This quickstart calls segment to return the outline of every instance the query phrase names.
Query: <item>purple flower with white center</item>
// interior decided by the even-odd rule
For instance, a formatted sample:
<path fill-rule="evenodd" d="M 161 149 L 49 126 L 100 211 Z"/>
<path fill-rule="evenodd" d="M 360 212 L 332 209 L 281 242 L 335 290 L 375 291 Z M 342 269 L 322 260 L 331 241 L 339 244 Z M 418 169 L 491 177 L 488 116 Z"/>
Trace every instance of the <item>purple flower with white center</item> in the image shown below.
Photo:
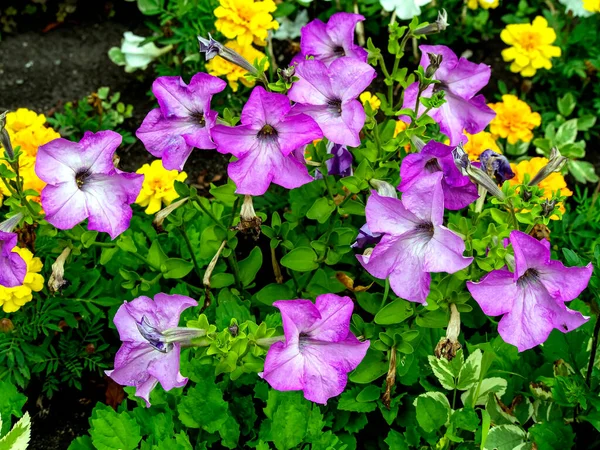
<path fill-rule="evenodd" d="M 354 43 L 354 36 L 356 25 L 365 19 L 362 15 L 343 12 L 332 14 L 327 24 L 318 19 L 313 20 L 301 29 L 300 53 L 293 58 L 292 63 L 298 63 L 305 60 L 309 57 L 319 60 L 328 66 L 335 60 L 344 57 L 349 57 L 366 63 L 368 54 L 366 50 Z"/>
<path fill-rule="evenodd" d="M 354 305 L 350 297 L 341 297 L 334 294 L 324 294 L 317 297 L 316 303 L 306 300 L 284 300 L 273 303 L 281 312 L 285 337 L 285 342 L 277 342 L 271 346 L 265 360 L 264 371 L 259 375 L 275 389 L 281 391 L 302 390 L 306 399 L 321 404 L 326 404 L 327 400 L 342 393 L 347 383 L 347 373 L 355 369 L 363 359 L 370 345 L 369 341 L 360 342 L 351 331 L 349 326 Z"/>
<path fill-rule="evenodd" d="M 160 107 L 150 111 L 135 134 L 144 144 L 147 150 L 154 156 L 162 159 L 164 167 L 168 170 L 182 170 L 193 149 L 214 149 L 215 145 L 211 139 L 211 128 L 215 125 L 217 115 L 215 111 L 210 110 L 210 103 L 213 95 L 222 91 L 226 86 L 226 82 L 216 77 L 203 73 L 198 73 L 192 77 L 191 82 L 187 86 L 180 77 L 172 76 L 165 76 L 157 78 L 153 84 L 152 90 Z"/>
<path fill-rule="evenodd" d="M 290 115 L 290 101 L 285 95 L 268 92 L 258 85 L 252 92 L 242 111 L 241 118 L 241 125 L 233 127 L 218 125 L 213 128 L 212 134 L 218 152 L 233 154 L 238 160 L 228 165 L 228 175 L 237 185 L 236 193 L 255 196 L 262 195 L 267 191 L 271 182 L 289 189 L 297 188 L 313 180 L 306 167 L 291 152 L 323 136 L 318 124 L 306 114 Z"/>
<path fill-rule="evenodd" d="M 491 271 L 479 283 L 468 282 L 467 287 L 473 297 L 478 303 L 485 314 L 492 316 L 503 315 L 498 326 L 499 333 L 505 342 L 515 345 L 519 351 L 524 351 L 545 342 L 552 330 L 557 329 L 564 333 L 574 330 L 589 320 L 577 311 L 566 308 L 565 302 L 575 299 L 587 286 L 593 270 L 591 263 L 584 267 L 565 267 L 562 262 L 551 260 L 550 244 L 546 240 L 540 241 L 522 232 L 516 230 L 511 232 L 510 239 L 514 252 L 515 262 L 515 273 L 505 269 Z"/>
<path fill-rule="evenodd" d="M 462 174 L 455 164 L 452 152 L 454 148 L 434 141 L 429 141 L 419 153 L 408 154 L 403 160 L 400 170 L 401 182 L 398 188 L 400 192 L 405 192 L 410 195 L 410 188 L 423 178 L 435 173 L 442 173 L 441 184 L 444 196 L 444 207 L 451 210 L 458 210 L 464 208 L 478 199 L 477 186 L 466 176 Z"/>
<path fill-rule="evenodd" d="M 441 82 L 430 86 L 420 95 L 425 98 L 429 97 L 438 90 L 444 90 L 446 102 L 439 108 L 431 109 L 427 114 L 435 120 L 440 126 L 440 130 L 450 138 L 450 145 L 455 146 L 467 139 L 463 134 L 465 130 L 471 134 L 475 134 L 483 130 L 495 116 L 495 112 L 487 106 L 484 96 L 475 94 L 488 84 L 491 73 L 490 67 L 484 64 L 475 64 L 462 57 L 458 59 L 455 53 L 448 47 L 441 45 L 432 46 L 423 44 L 420 48 L 422 55 L 420 64 L 423 68 L 427 68 L 430 62 L 430 54 L 442 56 L 442 61 L 433 78 Z M 419 86 L 419 82 L 411 84 L 405 91 L 403 108 L 415 109 Z M 419 105 L 419 116 L 426 110 L 424 105 Z"/>
<path fill-rule="evenodd" d="M 197 301 L 185 296 L 159 293 L 153 299 L 143 296 L 137 298 L 130 302 L 124 302 L 115 315 L 114 322 L 119 334 L 122 344 L 115 357 L 114 370 L 106 371 L 106 375 L 123 386 L 136 386 L 136 395 L 145 400 L 148 407 L 150 406 L 149 395 L 158 382 L 167 391 L 177 387 L 183 387 L 188 381 L 179 373 L 181 344 L 165 338 L 165 330 L 177 328 L 181 314 L 185 309 L 197 305 Z"/>
<path fill-rule="evenodd" d="M 325 136 L 332 142 L 342 145 L 357 147 L 361 144 L 359 134 L 365 122 L 366 117 L 363 106 L 357 98 L 369 85 L 376 75 L 375 70 L 367 64 L 352 58 L 345 57 L 337 59 L 328 67 L 322 62 L 317 60 L 308 60 L 300 63 L 296 70 L 296 75 L 300 78 L 293 85 L 288 94 L 289 98 L 296 103 L 292 112 L 308 114 L 318 123 Z"/>
<path fill-rule="evenodd" d="M 466 246 L 459 236 L 442 225 L 444 212 L 444 196 L 441 184 L 442 173 L 436 173 L 424 178 L 411 187 L 411 196 L 404 194 L 402 200 L 381 196 L 373 191 L 367 202 L 366 211 L 367 223 L 371 232 L 384 234 L 368 257 L 357 255 L 358 259 L 366 270 L 376 278 L 385 279 L 389 277 L 391 288 L 398 296 L 407 300 L 424 304 L 429 293 L 431 279 L 430 272 L 441 272 L 454 273 L 465 268 L 471 264 L 473 258 L 462 256 Z"/>
<path fill-rule="evenodd" d="M 490 177 L 495 178 L 498 183 L 502 183 L 507 180 L 514 178 L 515 174 L 512 170 L 510 163 L 506 157 L 491 150 L 484 150 L 479 157 L 481 164 L 481 169 L 485 171 Z"/>
<path fill-rule="evenodd" d="M 41 192 L 41 202 L 46 215 L 45 219 L 56 228 L 68 230 L 88 218 L 88 229 L 107 233 L 114 239 L 128 228 L 132 215 L 131 205 L 138 197 L 144 179 L 143 175 L 123 172 L 115 168 L 113 157 L 123 138 L 117 133 L 109 130 L 95 133 L 86 132 L 80 142 L 72 142 L 62 138 L 56 139 L 40 147 L 36 158 L 35 171 L 39 178 L 48 184 Z"/>
<path fill-rule="evenodd" d="M 8 287 L 8 288 L 20 286 L 23 284 L 27 271 L 27 267 L 25 262 L 19 254 L 13 251 L 17 244 L 18 237 L 16 233 L 11 233 L 0 231 L 0 286 Z"/>
<path fill-rule="evenodd" d="M 353 173 L 352 162 L 353 164 L 353 157 L 349 150 L 345 146 L 329 142 L 327 146 L 327 153 L 333 155 L 333 158 L 328 159 L 326 162 L 327 171 L 329 175 L 336 175 L 343 177 L 351 176 Z M 321 179 L 323 177 L 320 171 L 315 171 L 315 179 Z"/>

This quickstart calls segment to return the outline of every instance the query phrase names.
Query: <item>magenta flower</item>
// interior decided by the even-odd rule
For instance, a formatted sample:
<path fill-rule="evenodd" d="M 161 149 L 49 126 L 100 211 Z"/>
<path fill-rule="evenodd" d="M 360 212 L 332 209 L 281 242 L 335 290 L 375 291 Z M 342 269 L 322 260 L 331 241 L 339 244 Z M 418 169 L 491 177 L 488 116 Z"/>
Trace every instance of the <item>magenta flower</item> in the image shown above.
<path fill-rule="evenodd" d="M 367 64 L 352 58 L 345 57 L 337 59 L 328 67 L 322 62 L 317 60 L 308 60 L 300 63 L 296 70 L 296 74 L 300 79 L 294 83 L 288 94 L 289 98 L 297 103 L 292 110 L 296 113 L 304 113 L 310 115 L 319 125 L 325 136 L 334 143 L 356 147 L 360 146 L 360 139 L 359 134 L 365 122 L 366 117 L 362 104 L 356 99 L 369 85 L 376 75 L 375 70 Z"/>
<path fill-rule="evenodd" d="M 498 330 L 504 341 L 516 346 L 520 352 L 544 343 L 552 330 L 557 329 L 564 333 L 574 330 L 589 320 L 578 312 L 567 308 L 565 302 L 575 299 L 587 286 L 593 270 L 591 263 L 584 267 L 566 267 L 559 261 L 551 260 L 550 245 L 547 241 L 540 241 L 522 232 L 516 230 L 511 232 L 510 239 L 514 252 L 515 262 L 515 273 L 505 269 L 491 271 L 478 283 L 468 282 L 466 286 L 486 315 L 494 316 L 503 315 L 499 323 Z"/>
<path fill-rule="evenodd" d="M 16 246 L 18 237 L 16 233 L 9 233 L 0 231 L 0 286 L 8 287 L 8 288 L 20 286 L 23 284 L 27 271 L 27 267 L 25 262 L 21 256 L 17 253 L 12 251 Z"/>
<path fill-rule="evenodd" d="M 187 378 L 182 377 L 179 371 L 180 361 L 180 343 L 173 343 L 164 338 L 163 332 L 178 326 L 180 315 L 185 309 L 198 304 L 195 300 L 185 296 L 159 293 L 153 299 L 143 296 L 139 297 L 130 302 L 125 302 L 118 310 L 114 318 L 114 323 L 119 333 L 122 345 L 115 357 L 114 370 L 106 371 L 106 375 L 121 385 L 136 387 L 136 395 L 145 400 L 148 407 L 150 406 L 149 395 L 158 382 L 167 391 L 177 387 L 183 387 L 187 382 Z"/>
<path fill-rule="evenodd" d="M 358 259 L 366 270 L 375 277 L 382 279 L 389 278 L 391 288 L 398 296 L 407 300 L 424 304 L 429 293 L 431 279 L 430 272 L 442 272 L 453 273 L 463 269 L 471 264 L 473 258 L 462 256 L 466 246 L 460 237 L 442 225 L 444 210 L 444 196 L 441 183 L 442 173 L 437 172 L 423 179 L 411 187 L 411 196 L 404 194 L 402 200 L 381 196 L 374 190 L 367 201 L 366 212 L 367 223 L 371 232 L 384 234 L 381 241 L 377 244 L 370 255 L 357 255 Z"/>
<path fill-rule="evenodd" d="M 263 87 L 255 87 L 241 113 L 241 125 L 234 127 L 218 125 L 213 128 L 212 135 L 217 147 L 217 151 L 234 155 L 238 160 L 228 165 L 228 175 L 237 185 L 236 193 L 255 196 L 265 194 L 271 182 L 289 189 L 296 188 L 312 181 L 307 169 L 291 152 L 322 136 L 321 131 L 313 119 L 303 114 L 291 116 L 289 99 L 283 94 L 268 93 Z"/>
<path fill-rule="evenodd" d="M 285 342 L 277 342 L 270 347 L 265 362 L 264 371 L 260 374 L 274 389 L 282 391 L 302 390 L 306 399 L 321 404 L 326 404 L 327 400 L 342 393 L 347 383 L 347 373 L 355 369 L 363 359 L 370 345 L 369 341 L 361 342 L 351 332 L 349 326 L 354 305 L 350 297 L 341 297 L 334 294 L 324 294 L 317 297 L 315 305 L 309 300 L 287 300 L 277 301 L 273 305 L 279 308 L 281 312 L 285 337 Z"/>
<path fill-rule="evenodd" d="M 365 19 L 362 15 L 343 12 L 332 14 L 327 24 L 318 19 L 313 20 L 301 29 L 300 53 L 293 58 L 292 63 L 299 63 L 309 57 L 319 60 L 328 66 L 335 60 L 344 57 L 350 57 L 362 62 L 366 62 L 368 54 L 366 50 L 359 46 L 354 44 L 354 36 L 356 25 Z"/>
<path fill-rule="evenodd" d="M 430 140 L 419 153 L 411 153 L 404 158 L 400 169 L 401 183 L 398 189 L 402 192 L 406 192 L 423 178 L 442 171 L 441 183 L 444 196 L 444 207 L 451 210 L 460 210 L 478 199 L 478 191 L 476 185 L 472 183 L 468 176 L 464 176 L 457 167 L 452 154 L 453 147 Z"/>
<path fill-rule="evenodd" d="M 467 139 L 463 134 L 465 129 L 468 133 L 475 134 L 483 130 L 495 116 L 495 112 L 487 106 L 484 96 L 475 94 L 488 84 L 491 73 L 490 67 L 484 64 L 476 64 L 463 58 L 458 59 L 452 50 L 442 45 L 421 45 L 422 56 L 420 64 L 423 68 L 427 68 L 430 62 L 429 54 L 442 55 L 442 61 L 433 78 L 441 82 L 431 86 L 423 92 L 422 98 L 430 97 L 435 90 L 444 90 L 446 102 L 439 108 L 432 109 L 427 114 L 435 120 L 440 126 L 440 130 L 450 138 L 450 145 L 455 146 Z M 414 83 L 405 90 L 403 108 L 409 108 L 414 109 L 418 92 L 418 83 Z M 419 115 L 424 112 L 425 106 L 419 105 Z"/>
<path fill-rule="evenodd" d="M 48 185 L 42 190 L 41 197 L 42 206 L 46 214 L 45 219 L 57 228 L 65 230 L 70 229 L 87 218 L 89 229 L 108 233 L 114 239 L 128 228 L 132 215 L 130 204 L 134 203 L 141 189 L 144 176 L 133 173 L 126 173 L 116 169 L 113 160 L 113 155 L 123 139 L 118 133 L 111 131 L 101 131 L 96 133 L 87 132 L 78 144 L 62 138 L 53 140 L 39 148 L 35 166 L 36 175 Z"/>
<path fill-rule="evenodd" d="M 214 149 L 216 145 L 212 142 L 210 132 L 216 121 L 217 112 L 210 110 L 210 103 L 213 95 L 222 91 L 226 86 L 226 82 L 216 77 L 203 73 L 198 73 L 192 77 L 191 82 L 187 86 L 180 77 L 170 76 L 159 77 L 154 81 L 152 90 L 157 99 L 159 107 L 150 111 L 135 134 L 144 144 L 146 148 L 152 155 L 162 159 L 164 167 L 169 170 L 182 170 L 186 161 L 194 148 L 205 149 Z"/>

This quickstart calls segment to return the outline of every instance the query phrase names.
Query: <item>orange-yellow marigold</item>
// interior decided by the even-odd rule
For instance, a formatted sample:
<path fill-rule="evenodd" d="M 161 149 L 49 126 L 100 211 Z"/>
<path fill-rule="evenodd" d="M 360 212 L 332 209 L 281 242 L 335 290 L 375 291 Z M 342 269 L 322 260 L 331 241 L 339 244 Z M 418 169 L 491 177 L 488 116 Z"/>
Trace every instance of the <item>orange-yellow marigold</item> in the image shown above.
<path fill-rule="evenodd" d="M 261 1 L 249 0 L 220 0 L 220 6 L 215 9 L 214 13 L 217 18 L 215 25 L 216 29 L 222 33 L 227 39 L 237 39 L 238 44 L 242 46 L 248 46 L 254 43 L 262 46 L 266 45 L 266 39 L 268 35 L 268 30 L 273 29 L 277 29 L 279 25 L 277 21 L 273 19 L 271 13 L 276 10 L 276 3 L 272 0 L 265 0 Z"/>
<path fill-rule="evenodd" d="M 508 139 L 509 144 L 514 144 L 518 141 L 529 142 L 533 139 L 533 135 L 532 130 L 541 124 L 541 118 L 540 114 L 533 112 L 528 104 L 513 95 L 508 94 L 502 96 L 502 102 L 487 105 L 496 112 L 496 117 L 490 122 L 490 130 L 493 135 Z"/>
<path fill-rule="evenodd" d="M 477 161 L 482 153 L 487 150 L 492 150 L 498 153 L 502 153 L 502 152 L 495 139 L 491 133 L 484 131 L 473 135 L 468 133 L 464 133 L 468 140 L 468 142 L 464 144 L 464 149 L 471 161 Z"/>

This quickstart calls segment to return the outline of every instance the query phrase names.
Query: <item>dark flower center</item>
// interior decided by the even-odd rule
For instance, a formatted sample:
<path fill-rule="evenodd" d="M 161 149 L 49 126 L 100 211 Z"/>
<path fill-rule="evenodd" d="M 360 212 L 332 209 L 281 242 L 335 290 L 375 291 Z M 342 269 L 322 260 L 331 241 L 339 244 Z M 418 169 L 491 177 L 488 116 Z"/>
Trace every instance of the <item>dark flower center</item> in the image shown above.
<path fill-rule="evenodd" d="M 202 127 L 204 127 L 206 122 L 205 121 L 205 117 L 203 112 L 193 112 L 191 116 L 193 120 L 194 123 L 198 124 Z"/>
<path fill-rule="evenodd" d="M 75 178 L 78 188 L 82 188 L 86 180 L 90 177 L 91 173 L 90 173 L 89 169 L 80 169 L 76 174 Z"/>
<path fill-rule="evenodd" d="M 342 110 L 342 103 L 341 99 L 337 98 L 333 99 L 332 99 L 327 102 L 328 108 L 335 116 L 341 116 Z"/>
<path fill-rule="evenodd" d="M 420 222 L 415 228 L 415 230 L 424 234 L 425 234 L 431 238 L 434 234 L 434 225 L 430 222 Z"/>
<path fill-rule="evenodd" d="M 276 139 L 278 134 L 275 128 L 268 124 L 265 124 L 262 128 L 258 133 L 257 138 L 265 140 Z"/>
<path fill-rule="evenodd" d="M 517 283 L 521 286 L 527 283 L 529 283 L 537 281 L 539 277 L 539 273 L 536 269 L 532 268 L 528 268 L 523 275 L 519 278 Z"/>
<path fill-rule="evenodd" d="M 333 49 L 334 54 L 338 56 L 346 56 L 345 51 L 342 46 L 338 46 Z"/>
<path fill-rule="evenodd" d="M 299 344 L 299 349 L 301 352 L 306 345 L 307 345 L 310 338 L 310 335 L 307 333 L 301 332 L 299 335 L 299 341 L 298 346 Z"/>
<path fill-rule="evenodd" d="M 431 158 L 433 159 L 428 160 L 425 165 L 425 170 L 430 173 L 438 172 L 442 171 L 442 170 L 437 159 L 435 158 Z"/>

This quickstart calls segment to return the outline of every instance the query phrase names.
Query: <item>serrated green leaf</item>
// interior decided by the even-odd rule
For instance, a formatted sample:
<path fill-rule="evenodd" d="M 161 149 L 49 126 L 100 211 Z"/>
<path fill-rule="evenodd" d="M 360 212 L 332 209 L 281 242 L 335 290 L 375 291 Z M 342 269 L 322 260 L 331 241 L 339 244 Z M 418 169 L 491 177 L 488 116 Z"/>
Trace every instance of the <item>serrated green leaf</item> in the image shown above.
<path fill-rule="evenodd" d="M 446 396 L 439 392 L 428 392 L 417 397 L 413 403 L 416 408 L 417 420 L 422 429 L 429 433 L 438 430 L 448 422 L 451 410 L 449 402 Z"/>
<path fill-rule="evenodd" d="M 491 428 L 489 432 L 484 446 L 484 450 L 521 450 L 526 444 L 526 432 L 522 429 L 514 425 L 499 425 Z"/>
<path fill-rule="evenodd" d="M 90 433 L 94 446 L 99 450 L 113 450 L 117 449 L 124 450 L 133 450 L 137 448 L 141 438 L 140 428 L 136 421 L 126 412 L 118 413 L 109 408 L 107 409 L 96 409 L 95 416 L 91 420 L 91 426 Z"/>

